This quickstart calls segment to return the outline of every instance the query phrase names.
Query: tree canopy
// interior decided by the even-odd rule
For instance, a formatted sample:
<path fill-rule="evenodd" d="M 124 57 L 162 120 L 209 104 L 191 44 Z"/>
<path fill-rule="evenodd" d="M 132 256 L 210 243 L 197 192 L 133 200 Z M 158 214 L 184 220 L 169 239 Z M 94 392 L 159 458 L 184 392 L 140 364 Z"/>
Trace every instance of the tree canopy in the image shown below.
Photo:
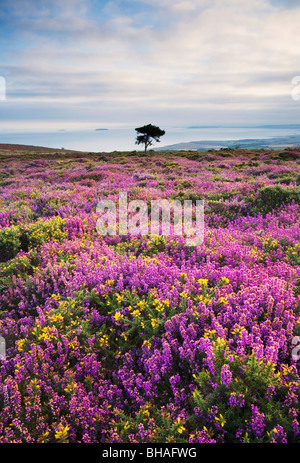
<path fill-rule="evenodd" d="M 136 144 L 144 144 L 145 146 L 145 153 L 147 149 L 147 148 L 152 145 L 153 140 L 157 141 L 155 142 L 160 142 L 160 137 L 164 135 L 165 131 L 161 129 L 157 126 L 151 125 L 153 124 L 149 124 L 134 129 L 137 131 L 137 135 Z"/>

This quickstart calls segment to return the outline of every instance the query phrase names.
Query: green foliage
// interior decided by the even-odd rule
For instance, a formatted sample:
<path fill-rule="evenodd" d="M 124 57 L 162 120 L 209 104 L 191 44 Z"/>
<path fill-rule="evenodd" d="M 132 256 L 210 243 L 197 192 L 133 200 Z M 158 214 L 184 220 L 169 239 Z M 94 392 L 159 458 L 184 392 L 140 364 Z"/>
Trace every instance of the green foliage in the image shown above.
<path fill-rule="evenodd" d="M 45 242 L 50 240 L 53 241 L 57 241 L 61 242 L 65 240 L 67 236 L 67 232 L 63 231 L 65 224 L 65 220 L 60 217 L 55 217 L 47 220 L 40 219 L 29 226 L 26 231 L 26 235 L 30 247 L 41 246 Z"/>
<path fill-rule="evenodd" d="M 295 183 L 295 177 L 292 175 L 286 175 L 281 177 L 276 180 L 275 179 L 275 184 L 283 184 L 288 185 L 292 183 Z"/>
<path fill-rule="evenodd" d="M 118 433 L 122 440 L 122 442 L 132 442 L 129 437 L 132 435 L 139 436 L 137 442 L 175 443 L 186 443 L 186 423 L 184 418 L 178 417 L 175 421 L 172 415 L 171 407 L 164 407 L 160 408 L 156 405 L 150 402 L 140 407 L 138 411 L 132 415 L 128 415 L 124 413 L 118 412 L 118 418 L 117 427 Z"/>
<path fill-rule="evenodd" d="M 214 342 L 215 364 L 215 372 L 213 376 L 209 370 L 202 370 L 196 377 L 197 387 L 194 391 L 193 396 L 196 409 L 202 410 L 203 418 L 198 417 L 199 427 L 205 422 L 214 408 L 214 422 L 211 429 L 220 427 L 225 433 L 225 442 L 237 442 L 241 441 L 251 443 L 262 442 L 271 442 L 273 436 L 276 432 L 275 427 L 279 425 L 285 430 L 291 442 L 295 439 L 291 425 L 288 405 L 282 405 L 282 397 L 287 395 L 291 385 L 296 386 L 295 377 L 296 371 L 293 367 L 289 368 L 284 366 L 281 371 L 275 371 L 275 364 L 257 359 L 253 353 L 244 358 L 235 354 L 231 355 L 225 340 L 219 338 Z M 262 419 L 264 429 L 263 437 L 259 437 L 251 420 L 253 415 L 252 406 L 258 406 Z M 226 363 L 231 374 L 231 381 L 226 384 L 222 384 L 221 369 Z M 241 430 L 238 440 L 236 433 L 237 429 Z M 297 387 L 299 393 L 299 385 Z"/>
<path fill-rule="evenodd" d="M 182 180 L 182 181 L 178 183 L 178 187 L 179 189 L 186 188 L 190 188 L 194 186 L 195 182 L 193 182 L 189 180 Z"/>
<path fill-rule="evenodd" d="M 153 235 L 155 236 L 151 236 L 147 244 L 148 244 L 148 248 L 146 254 L 150 256 L 154 254 L 159 254 L 160 252 L 164 252 L 166 247 L 167 243 L 166 237 L 163 235 Z"/>
<path fill-rule="evenodd" d="M 0 262 L 6 262 L 16 257 L 19 251 L 22 250 L 26 252 L 31 248 L 42 245 L 45 242 L 51 240 L 63 242 L 67 235 L 67 231 L 64 232 L 65 220 L 59 217 L 55 217 L 44 221 L 42 218 L 31 224 L 26 228 L 15 225 L 0 230 Z"/>
<path fill-rule="evenodd" d="M 276 152 L 271 155 L 270 158 L 272 159 L 284 161 L 289 161 L 298 160 L 299 158 L 299 153 L 295 151 L 284 150 L 284 151 L 276 153 Z"/>
<path fill-rule="evenodd" d="M 24 252 L 19 252 L 17 255 L 7 262 L 2 264 L 0 267 L 0 273 L 2 277 L 9 277 L 13 275 L 20 278 L 24 278 L 28 275 L 32 274 L 34 269 L 38 264 L 38 256 L 37 251 L 34 249 L 29 251 L 26 255 Z"/>
<path fill-rule="evenodd" d="M 199 194 L 191 190 L 187 190 L 185 191 L 179 190 L 178 192 L 170 195 L 170 198 L 176 200 L 182 201 L 187 200 L 195 200 L 193 201 L 199 200 Z"/>
<path fill-rule="evenodd" d="M 13 226 L 1 229 L 0 232 L 0 262 L 5 262 L 15 257 L 19 251 L 21 247 L 21 240 L 20 242 L 21 231 L 20 227 L 13 225 Z"/>
<path fill-rule="evenodd" d="M 292 202 L 300 203 L 300 187 L 285 187 L 278 185 L 274 186 L 268 186 L 263 188 L 259 190 L 258 196 L 253 205 L 255 210 L 252 212 L 259 213 L 257 212 L 266 213 L 270 212 L 273 210 L 279 208 L 283 204 L 288 204 Z"/>

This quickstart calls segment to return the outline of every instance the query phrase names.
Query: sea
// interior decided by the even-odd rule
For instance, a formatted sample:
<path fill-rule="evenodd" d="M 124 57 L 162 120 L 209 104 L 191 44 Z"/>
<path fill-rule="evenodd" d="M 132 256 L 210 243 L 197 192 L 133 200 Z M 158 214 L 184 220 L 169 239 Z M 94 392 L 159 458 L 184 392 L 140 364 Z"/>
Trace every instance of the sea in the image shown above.
<path fill-rule="evenodd" d="M 135 144 L 136 134 L 134 127 L 123 127 L 121 128 L 73 130 L 41 131 L 4 131 L 0 132 L 0 144 L 14 144 L 40 146 L 59 149 L 63 148 L 73 150 L 93 152 L 103 152 L 143 150 L 143 146 L 139 146 Z M 263 139 L 293 135 L 300 135 L 300 125 L 278 126 L 242 127 L 206 126 L 180 127 L 161 127 L 167 133 L 161 138 L 160 143 L 153 142 L 153 149 L 178 143 L 196 141 L 215 140 L 217 145 L 217 141 L 222 140 Z"/>

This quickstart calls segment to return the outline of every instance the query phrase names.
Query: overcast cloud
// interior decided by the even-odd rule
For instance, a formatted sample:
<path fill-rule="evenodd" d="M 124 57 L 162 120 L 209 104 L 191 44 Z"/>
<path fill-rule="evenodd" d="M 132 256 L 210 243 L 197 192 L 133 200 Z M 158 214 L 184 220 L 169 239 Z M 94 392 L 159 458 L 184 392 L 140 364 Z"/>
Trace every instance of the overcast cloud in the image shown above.
<path fill-rule="evenodd" d="M 300 74 L 300 2 L 295 0 L 136 0 L 132 1 L 58 0 L 47 1 L 17 0 L 13 1 L 0 1 L 0 38 L 1 42 L 0 75 L 6 78 L 7 100 L 0 102 L 0 129 L 66 128 L 133 125 L 151 122 L 160 125 L 253 124 L 300 123 L 300 102 L 291 98 L 292 78 Z"/>

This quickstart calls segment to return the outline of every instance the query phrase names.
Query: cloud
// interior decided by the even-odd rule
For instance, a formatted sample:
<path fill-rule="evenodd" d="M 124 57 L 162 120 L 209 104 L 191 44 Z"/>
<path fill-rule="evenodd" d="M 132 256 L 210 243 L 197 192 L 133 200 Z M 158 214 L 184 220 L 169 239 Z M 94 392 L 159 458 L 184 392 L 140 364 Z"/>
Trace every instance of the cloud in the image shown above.
<path fill-rule="evenodd" d="M 43 116 L 46 124 L 48 120 L 61 122 L 62 114 L 66 121 L 83 121 L 100 119 L 122 124 L 124 120 L 136 123 L 139 117 L 151 114 L 171 124 L 184 117 L 192 124 L 202 117 L 209 124 L 226 113 L 240 120 L 242 112 L 248 112 L 248 118 L 270 117 L 270 108 L 292 119 L 298 111 L 290 96 L 292 76 L 300 74 L 299 57 L 300 38 L 298 32 L 300 11 L 292 1 L 256 0 L 249 2 L 237 0 L 169 0 L 113 1 L 99 2 L 80 0 L 32 2 L 16 0 L 13 4 L 3 1 L 0 7 L 5 24 L 2 34 L 7 50 L 1 59 L 1 73 L 6 77 L 8 100 L 6 105 L 11 119 L 20 120 L 19 115 L 34 120 Z M 0 121 L 6 118 L 4 107 L 0 105 Z M 206 112 L 212 119 L 208 120 L 202 115 Z"/>

